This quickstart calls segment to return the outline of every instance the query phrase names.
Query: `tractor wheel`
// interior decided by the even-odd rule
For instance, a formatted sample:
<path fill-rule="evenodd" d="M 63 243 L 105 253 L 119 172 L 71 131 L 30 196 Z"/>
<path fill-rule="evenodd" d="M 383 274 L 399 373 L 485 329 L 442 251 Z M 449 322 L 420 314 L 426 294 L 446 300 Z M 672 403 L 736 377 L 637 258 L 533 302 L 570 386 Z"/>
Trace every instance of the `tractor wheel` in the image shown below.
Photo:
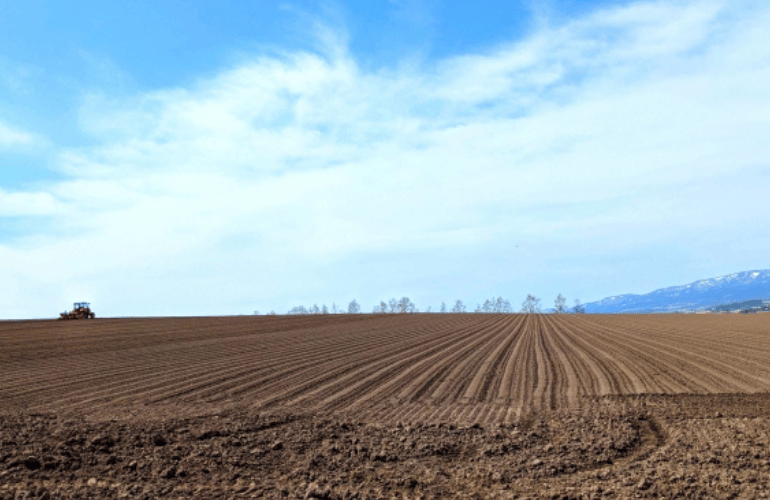
<path fill-rule="evenodd" d="M 95 317 L 95 313 L 91 312 L 89 316 L 90 316 L 90 319 L 94 319 Z"/>

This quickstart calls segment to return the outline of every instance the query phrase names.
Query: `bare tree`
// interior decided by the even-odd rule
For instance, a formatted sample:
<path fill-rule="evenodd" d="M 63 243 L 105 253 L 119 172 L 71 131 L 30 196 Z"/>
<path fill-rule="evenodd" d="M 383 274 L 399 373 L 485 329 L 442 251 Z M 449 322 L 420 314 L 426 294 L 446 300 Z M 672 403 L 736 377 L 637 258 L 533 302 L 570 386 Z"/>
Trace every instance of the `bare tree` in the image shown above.
<path fill-rule="evenodd" d="M 556 314 L 561 314 L 566 313 L 567 310 L 566 305 L 566 299 L 563 295 L 559 293 L 559 294 L 555 300 L 554 306 L 555 305 L 554 309 Z"/>
<path fill-rule="evenodd" d="M 454 313 L 462 313 L 466 312 L 466 307 L 462 300 L 458 299 L 452 309 L 453 314 Z"/>
<path fill-rule="evenodd" d="M 306 308 L 304 307 L 306 306 L 299 305 L 301 306 L 296 306 L 290 309 L 287 313 L 287 315 L 302 315 L 309 314 L 312 312 Z"/>
<path fill-rule="evenodd" d="M 528 314 L 535 314 L 541 312 L 540 307 L 540 299 L 530 294 L 528 294 L 526 298 L 522 304 L 522 312 Z"/>
<path fill-rule="evenodd" d="M 373 313 L 378 314 L 383 314 L 388 313 L 388 304 L 383 301 L 381 301 L 379 305 L 375 305 L 373 309 Z"/>
<path fill-rule="evenodd" d="M 356 300 L 354 299 L 349 303 L 348 310 L 348 314 L 356 314 L 360 313 L 360 306 Z"/>
<path fill-rule="evenodd" d="M 329 310 L 327 306 L 324 303 L 321 312 L 323 314 L 329 314 Z"/>
<path fill-rule="evenodd" d="M 579 299 L 575 299 L 575 305 L 573 309 L 576 314 L 584 314 L 585 312 L 585 306 L 581 304 L 580 300 Z"/>
<path fill-rule="evenodd" d="M 440 311 L 442 313 L 446 313 L 447 311 L 446 305 L 445 302 L 442 301 Z"/>
<path fill-rule="evenodd" d="M 513 309 L 509 301 L 500 297 L 493 297 L 490 299 L 486 299 L 484 303 L 477 306 L 476 310 L 473 312 L 482 313 L 512 313 Z"/>
<path fill-rule="evenodd" d="M 272 310 L 266 315 L 273 316 L 277 315 L 277 313 L 273 310 Z"/>
<path fill-rule="evenodd" d="M 255 310 L 254 313 L 254 315 L 260 315 L 260 312 L 257 310 Z"/>
<path fill-rule="evenodd" d="M 411 313 L 416 312 L 416 308 L 414 303 L 407 297 L 402 297 L 398 302 L 398 313 Z"/>
<path fill-rule="evenodd" d="M 398 302 L 395 298 L 391 298 L 389 302 L 390 313 L 397 313 L 398 311 Z"/>
<path fill-rule="evenodd" d="M 428 306 L 425 311 L 427 313 L 432 313 L 432 306 Z M 415 312 L 417 312 L 416 310 Z"/>

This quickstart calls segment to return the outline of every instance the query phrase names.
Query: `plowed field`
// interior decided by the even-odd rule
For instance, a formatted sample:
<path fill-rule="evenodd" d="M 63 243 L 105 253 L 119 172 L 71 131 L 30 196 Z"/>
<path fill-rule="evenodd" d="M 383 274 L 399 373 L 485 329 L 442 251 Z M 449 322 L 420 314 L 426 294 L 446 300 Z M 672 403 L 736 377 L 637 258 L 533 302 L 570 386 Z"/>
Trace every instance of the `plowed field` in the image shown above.
<path fill-rule="evenodd" d="M 172 405 L 179 411 L 196 412 L 196 407 L 246 405 L 260 410 L 277 408 L 328 413 L 332 411 L 375 411 L 378 420 L 449 420 L 461 422 L 510 422 L 532 411 L 580 406 L 584 397 L 605 395 L 752 392 L 770 390 L 770 323 L 767 316 L 704 315 L 696 316 L 386 315 L 378 316 L 254 317 L 103 320 L 88 322 L 0 322 L 0 400 L 4 405 L 32 410 L 78 410 L 96 412 L 151 405 Z"/>
<path fill-rule="evenodd" d="M 585 475 L 609 466 L 607 479 L 650 461 L 671 447 L 672 436 L 679 436 L 692 449 L 703 444 L 705 424 L 689 434 L 680 423 L 734 413 L 736 419 L 751 418 L 766 426 L 770 377 L 770 315 L 670 315 L 662 316 L 417 314 L 413 315 L 337 315 L 333 316 L 118 319 L 0 322 L 0 406 L 4 420 L 0 435 L 0 492 L 45 494 L 31 487 L 66 495 L 104 496 L 184 495 L 345 497 L 499 495 L 567 491 L 593 496 L 654 495 L 663 491 L 656 475 L 609 481 L 611 488 L 580 487 Z M 194 474 L 176 474 L 183 456 L 215 438 L 253 435 L 253 442 L 236 444 L 261 450 L 237 463 L 263 464 L 262 481 L 234 485 L 245 473 L 232 471 L 231 461 L 212 483 L 210 461 L 192 466 Z M 168 440 L 197 443 L 192 449 L 157 455 L 141 482 L 141 445 L 133 456 L 122 443 L 120 429 L 135 429 L 135 442 L 162 449 Z M 407 478 L 410 460 L 429 464 L 432 471 L 447 459 L 475 479 L 457 483 L 456 476 Z M 89 437 L 56 456 L 46 438 L 69 427 Z M 724 496 L 769 485 L 767 475 L 744 481 L 736 477 Z M 329 472 L 330 457 L 337 452 L 351 462 L 337 462 L 330 470 L 350 469 L 346 480 Z M 143 439 L 142 426 L 163 437 L 163 446 Z M 109 435 L 108 445 L 89 445 L 92 434 Z M 389 472 L 391 479 L 378 476 L 366 467 L 366 461 Z M 212 435 L 201 440 L 192 427 L 215 428 Z M 750 458 L 766 469 L 770 458 L 762 452 Z M 483 464 L 511 472 L 487 477 Z M 750 425 L 740 432 L 755 435 L 753 447 L 763 434 Z M 361 453 L 362 432 L 375 438 Z M 697 494 L 700 479 L 679 492 Z M 217 444 L 221 459 L 233 439 Z M 724 481 L 726 463 L 710 481 Z M 359 483 L 369 488 L 344 490 L 342 484 Z M 147 484 L 147 490 L 129 490 L 127 484 Z M 360 436 L 337 444 L 331 441 L 353 434 Z M 323 460 L 306 449 L 314 442 Z M 80 456 L 74 465 L 60 456 Z M 186 436 L 175 436 L 177 428 L 187 428 Z M 205 468 L 205 481 L 195 474 Z M 295 475 L 303 467 L 312 473 Z"/>

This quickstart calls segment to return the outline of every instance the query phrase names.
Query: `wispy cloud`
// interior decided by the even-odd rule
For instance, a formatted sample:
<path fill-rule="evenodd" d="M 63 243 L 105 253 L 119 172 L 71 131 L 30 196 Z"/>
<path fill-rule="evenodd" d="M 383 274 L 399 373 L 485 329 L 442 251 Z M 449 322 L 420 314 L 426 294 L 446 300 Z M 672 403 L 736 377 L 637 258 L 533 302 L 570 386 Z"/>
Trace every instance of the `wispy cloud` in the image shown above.
<path fill-rule="evenodd" d="M 63 207 L 50 192 L 10 192 L 0 189 L 0 217 L 19 217 L 30 216 L 51 215 L 60 213 Z"/>
<path fill-rule="evenodd" d="M 55 304 L 86 298 L 102 304 L 102 314 L 171 314 L 248 312 L 252 307 L 285 309 L 302 301 L 359 299 L 365 304 L 394 293 L 421 293 L 422 302 L 533 292 L 593 294 L 616 283 L 617 277 L 605 277 L 607 261 L 630 272 L 648 264 L 638 255 L 657 251 L 660 259 L 682 260 L 688 238 L 699 241 L 692 253 L 712 244 L 692 218 L 715 221 L 709 230 L 733 233 L 742 211 L 760 210 L 767 198 L 756 192 L 757 183 L 768 185 L 770 74 L 767 44 L 757 43 L 770 27 L 770 9 L 753 3 L 697 2 L 642 2 L 604 10 L 558 26 L 545 25 L 525 40 L 400 70 L 364 71 L 347 49 L 345 33 L 319 27 L 320 51 L 256 57 L 191 86 L 112 98 L 107 89 L 84 100 L 80 124 L 98 145 L 60 151 L 56 166 L 69 177 L 38 192 L 0 192 L 2 216 L 51 216 L 60 231 L 33 232 L 0 245 L 0 256 L 7 265 L 0 278 L 18 283 L 14 300 L 6 296 L 0 316 L 43 315 Z M 0 143 L 24 140 L 24 134 L 0 126 Z M 566 290 L 564 276 L 592 283 Z M 735 175 L 753 176 L 751 187 Z M 35 293 L 36 307 L 24 309 Z"/>
<path fill-rule="evenodd" d="M 25 146 L 34 143 L 37 139 L 33 134 L 20 130 L 0 121 L 0 148 L 7 148 L 17 146 Z"/>

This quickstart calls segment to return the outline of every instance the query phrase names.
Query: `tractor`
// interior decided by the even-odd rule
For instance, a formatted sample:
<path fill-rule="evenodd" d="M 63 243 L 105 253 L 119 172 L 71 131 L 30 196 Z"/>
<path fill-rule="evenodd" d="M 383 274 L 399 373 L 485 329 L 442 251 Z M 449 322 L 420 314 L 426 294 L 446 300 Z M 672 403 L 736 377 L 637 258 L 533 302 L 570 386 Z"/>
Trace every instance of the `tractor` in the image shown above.
<path fill-rule="evenodd" d="M 86 302 L 78 302 L 73 304 L 73 311 L 60 313 L 59 320 L 84 319 L 91 319 L 95 318 L 95 313 L 90 310 L 90 304 Z"/>

